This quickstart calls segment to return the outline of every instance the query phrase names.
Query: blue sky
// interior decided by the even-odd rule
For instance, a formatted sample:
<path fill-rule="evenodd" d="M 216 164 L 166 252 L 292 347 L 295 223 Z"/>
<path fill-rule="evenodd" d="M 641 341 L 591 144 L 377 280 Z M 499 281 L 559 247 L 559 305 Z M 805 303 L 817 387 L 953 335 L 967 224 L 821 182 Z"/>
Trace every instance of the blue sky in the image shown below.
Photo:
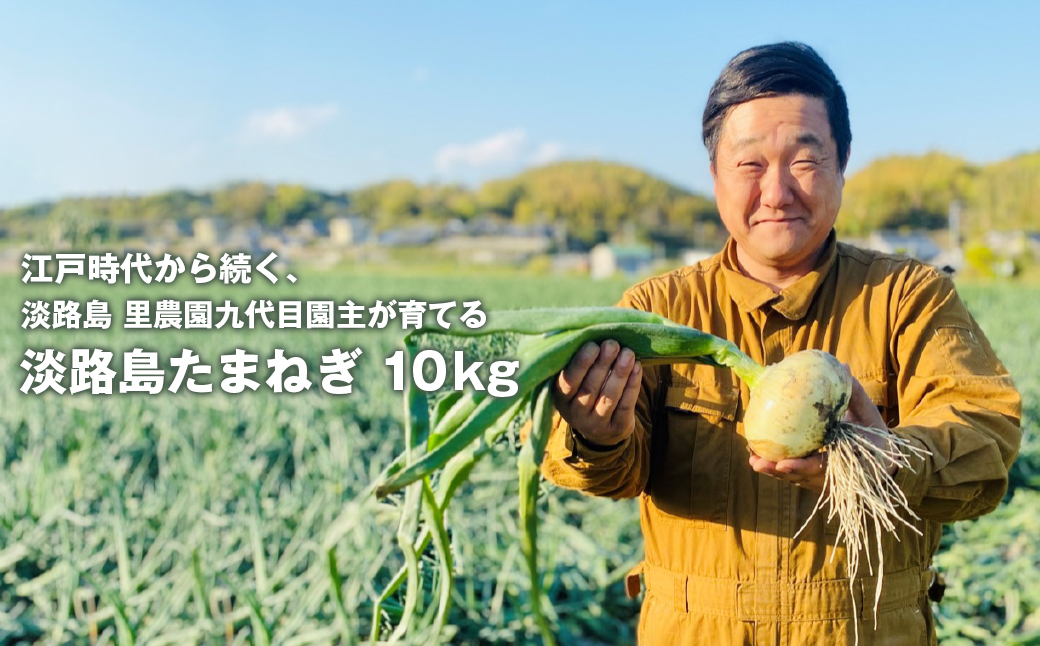
<path fill-rule="evenodd" d="M 776 3 L 557 2 L 201 3 L 6 3 L 0 9 L 0 206 L 71 195 L 147 192 L 174 187 L 203 189 L 240 179 L 298 182 L 329 190 L 348 189 L 394 177 L 473 184 L 549 160 L 593 157 L 633 164 L 693 190 L 709 193 L 712 185 L 699 135 L 700 113 L 710 85 L 730 56 L 749 46 L 792 38 L 813 45 L 834 69 L 849 95 L 853 132 L 852 173 L 879 156 L 941 149 L 983 163 L 1040 148 L 1040 3 L 949 3 L 902 8 L 901 3 L 801 3 L 793 10 Z"/>

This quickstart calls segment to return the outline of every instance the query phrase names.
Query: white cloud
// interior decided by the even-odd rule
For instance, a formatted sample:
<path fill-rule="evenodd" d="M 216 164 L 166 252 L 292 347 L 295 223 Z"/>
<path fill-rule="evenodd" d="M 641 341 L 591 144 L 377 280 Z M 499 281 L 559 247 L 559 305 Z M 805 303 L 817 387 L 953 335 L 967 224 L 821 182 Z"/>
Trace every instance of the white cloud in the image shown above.
<path fill-rule="evenodd" d="M 559 142 L 554 141 L 550 141 L 541 144 L 531 158 L 531 164 L 536 165 L 541 165 L 556 161 L 562 158 L 565 150 L 563 145 Z"/>
<path fill-rule="evenodd" d="M 331 120 L 339 114 L 339 107 L 332 103 L 314 106 L 296 107 L 284 107 L 254 112 L 247 116 L 243 132 L 243 139 L 248 142 L 263 141 L 288 141 L 300 138 L 316 128 Z"/>
<path fill-rule="evenodd" d="M 459 168 L 467 168 L 476 169 L 499 164 L 507 164 L 517 161 L 526 145 L 527 137 L 525 130 L 521 128 L 514 128 L 468 144 L 450 144 L 440 148 L 435 157 L 435 165 L 438 171 L 446 173 Z"/>

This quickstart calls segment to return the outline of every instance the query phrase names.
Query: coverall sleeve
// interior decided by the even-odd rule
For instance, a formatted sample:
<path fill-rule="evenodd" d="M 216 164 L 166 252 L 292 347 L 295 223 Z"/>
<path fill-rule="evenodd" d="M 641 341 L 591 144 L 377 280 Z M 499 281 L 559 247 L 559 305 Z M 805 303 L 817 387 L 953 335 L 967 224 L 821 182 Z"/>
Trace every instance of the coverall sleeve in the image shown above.
<path fill-rule="evenodd" d="M 590 495 L 609 497 L 617 499 L 639 496 L 643 492 L 649 476 L 650 462 L 650 446 L 653 403 L 656 393 L 660 367 L 644 367 L 641 390 L 635 409 L 635 429 L 632 435 L 614 447 L 594 447 L 582 439 L 558 413 L 554 413 L 553 426 L 542 467 L 543 473 L 547 479 L 561 487 L 579 490 Z M 649 311 L 649 299 L 633 289 L 625 293 L 618 306 Z"/>
<path fill-rule="evenodd" d="M 924 519 L 947 522 L 976 517 L 994 510 L 1007 490 L 1009 469 L 1018 452 L 1021 439 L 1021 398 L 1004 366 L 998 360 L 987 339 L 958 296 L 950 278 L 921 266 L 906 284 L 891 338 L 897 384 L 900 423 L 892 431 L 931 452 L 930 458 L 911 458 L 914 470 L 900 469 L 895 479 L 907 496 L 910 508 Z"/>

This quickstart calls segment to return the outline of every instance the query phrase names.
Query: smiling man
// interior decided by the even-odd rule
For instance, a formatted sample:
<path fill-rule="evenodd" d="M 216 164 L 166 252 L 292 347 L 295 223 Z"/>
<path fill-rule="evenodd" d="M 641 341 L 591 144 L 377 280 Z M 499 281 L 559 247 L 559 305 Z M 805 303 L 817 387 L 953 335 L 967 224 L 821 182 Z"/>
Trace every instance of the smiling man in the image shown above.
<path fill-rule="evenodd" d="M 818 514 L 796 541 L 793 537 L 816 505 L 827 466 L 825 453 L 774 463 L 751 454 L 743 437 L 742 417 L 750 393 L 730 372 L 699 365 L 641 367 L 631 352 L 612 341 L 582 347 L 559 377 L 554 398 L 558 414 L 542 470 L 555 483 L 605 497 L 640 497 L 646 557 L 640 568 L 646 588 L 639 628 L 641 644 L 846 644 L 864 644 L 921 644 L 936 641 L 929 599 L 940 596 L 930 566 L 945 523 L 991 512 L 1006 491 L 1008 471 L 1020 444 L 1021 398 L 947 276 L 915 261 L 858 249 L 836 241 L 833 227 L 839 212 L 851 137 L 845 94 L 831 70 L 812 49 L 800 43 L 783 43 L 746 50 L 730 61 L 712 88 L 703 116 L 703 139 L 708 149 L 718 209 L 731 238 L 719 254 L 698 264 L 642 282 L 627 291 L 620 304 L 657 313 L 732 341 L 758 362 L 769 365 L 798 350 L 825 349 L 847 365 L 855 378 L 849 420 L 899 436 L 931 454 L 894 476 L 918 519 L 883 536 L 884 582 L 875 623 L 873 597 L 876 578 L 861 575 L 850 590 L 845 549 L 836 545 L 836 526 Z"/>
<path fill-rule="evenodd" d="M 780 289 L 793 283 L 816 265 L 837 216 L 844 179 L 845 158 L 840 158 L 830 129 L 826 106 L 820 98 L 794 94 L 766 97 L 734 106 L 725 120 L 712 167 L 716 198 L 724 224 L 736 242 L 736 257 L 742 271 Z"/>

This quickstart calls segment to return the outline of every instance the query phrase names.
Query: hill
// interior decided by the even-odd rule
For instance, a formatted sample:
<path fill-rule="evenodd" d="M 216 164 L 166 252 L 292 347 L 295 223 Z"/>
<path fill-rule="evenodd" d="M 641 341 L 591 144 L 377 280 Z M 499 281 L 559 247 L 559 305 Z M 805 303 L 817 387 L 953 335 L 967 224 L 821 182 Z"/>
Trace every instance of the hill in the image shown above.
<path fill-rule="evenodd" d="M 711 201 L 630 166 L 596 161 L 571 161 L 536 168 L 508 178 L 488 182 L 475 190 L 454 184 L 419 185 L 407 179 L 395 179 L 347 192 L 329 193 L 294 184 L 234 183 L 212 191 L 173 190 L 142 196 L 71 198 L 0 211 L 0 229 L 10 238 L 39 238 L 43 229 L 48 240 L 57 237 L 72 242 L 84 239 L 117 239 L 126 230 L 163 221 L 190 220 L 200 217 L 219 217 L 238 222 L 254 222 L 272 227 L 290 226 L 304 219 L 329 219 L 348 215 L 369 219 L 377 230 L 457 219 L 466 220 L 487 213 L 522 224 L 537 223 L 563 225 L 571 239 L 587 245 L 619 234 L 678 245 L 690 244 L 696 236 L 717 227 L 718 215 Z"/>
<path fill-rule="evenodd" d="M 848 179 L 844 190 L 842 213 L 837 226 L 845 232 L 860 235 L 879 228 L 941 228 L 946 226 L 950 203 L 956 199 L 963 205 L 963 232 L 970 237 L 989 230 L 1040 230 L 1040 151 L 986 165 L 977 165 L 940 152 L 931 152 L 923 155 L 887 157 L 877 160 Z"/>
<path fill-rule="evenodd" d="M 514 177 L 484 184 L 478 192 L 478 200 L 487 210 L 505 215 L 523 224 L 541 216 L 552 222 L 565 222 L 572 236 L 591 243 L 627 226 L 642 235 L 677 236 L 692 235 L 693 229 L 700 222 L 718 223 L 718 213 L 713 201 L 687 191 L 636 168 L 614 163 L 583 161 L 579 162 L 563 162 L 529 170 Z"/>
<path fill-rule="evenodd" d="M 457 184 L 417 184 L 407 179 L 395 179 L 344 192 L 325 192 L 297 184 L 234 183 L 209 191 L 173 190 L 148 195 L 71 198 L 0 210 L 0 239 L 79 242 L 124 239 L 159 223 L 214 217 L 278 228 L 308 219 L 321 220 L 354 215 L 369 220 L 377 231 L 490 215 L 520 224 L 562 225 L 571 241 L 582 247 L 618 236 L 663 244 L 670 249 L 695 244 L 713 244 L 721 225 L 713 201 L 632 166 L 600 161 L 566 161 L 536 168 L 471 189 Z M 945 228 L 951 201 L 962 203 L 964 234 L 970 238 L 988 230 L 1040 230 L 1040 150 L 987 165 L 977 165 L 942 152 L 881 158 L 848 178 L 838 228 L 847 234 L 862 235 L 879 228 Z"/>

